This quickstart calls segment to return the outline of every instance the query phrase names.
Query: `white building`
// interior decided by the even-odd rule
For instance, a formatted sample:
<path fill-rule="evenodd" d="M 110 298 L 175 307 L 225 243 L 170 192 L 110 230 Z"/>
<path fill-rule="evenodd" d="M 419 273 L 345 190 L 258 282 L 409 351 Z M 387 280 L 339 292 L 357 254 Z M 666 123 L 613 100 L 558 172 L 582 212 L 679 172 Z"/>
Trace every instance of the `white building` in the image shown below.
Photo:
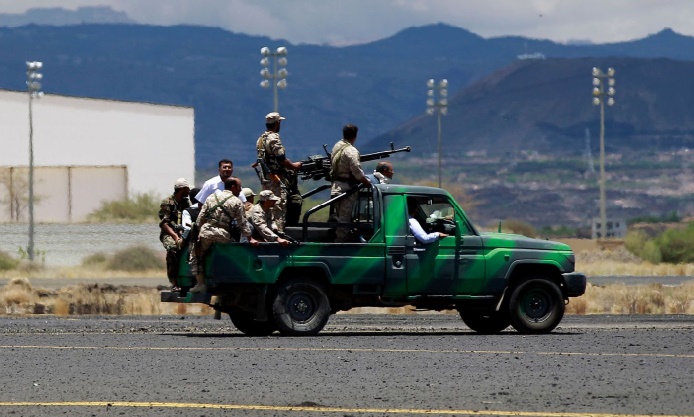
<path fill-rule="evenodd" d="M 139 193 L 154 193 L 161 197 L 171 194 L 177 177 L 185 177 L 192 185 L 195 181 L 194 124 L 194 109 L 185 107 L 48 95 L 33 100 L 34 192 L 35 197 L 34 216 L 37 222 L 58 222 L 81 221 L 104 201 L 122 199 Z M 25 187 L 29 162 L 29 93 L 0 90 L 0 190 L 0 221 L 27 221 L 26 210 L 16 218 L 17 205 L 27 204 L 9 198 L 17 188 Z"/>

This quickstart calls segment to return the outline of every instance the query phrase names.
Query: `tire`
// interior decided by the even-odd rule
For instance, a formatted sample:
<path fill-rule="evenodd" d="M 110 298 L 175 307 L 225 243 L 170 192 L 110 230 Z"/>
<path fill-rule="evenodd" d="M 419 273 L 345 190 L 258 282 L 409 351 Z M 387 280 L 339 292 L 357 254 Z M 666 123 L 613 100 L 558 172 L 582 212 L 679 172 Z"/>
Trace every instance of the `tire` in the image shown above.
<path fill-rule="evenodd" d="M 267 336 L 271 334 L 277 329 L 274 322 L 272 320 L 264 321 L 257 321 L 250 313 L 238 311 L 240 312 L 235 312 L 229 313 L 229 317 L 236 328 L 247 336 Z"/>
<path fill-rule="evenodd" d="M 562 319 L 565 311 L 564 299 L 558 286 L 546 278 L 534 278 L 520 284 L 512 293 L 509 304 L 510 318 L 512 326 L 519 332 L 523 334 L 541 334 L 548 333 L 555 329 Z"/>
<path fill-rule="evenodd" d="M 301 280 L 292 280 L 282 284 L 276 294 L 272 306 L 272 314 L 276 327 L 282 335 L 314 335 L 321 331 L 329 319 L 330 313 L 330 304 L 327 296 L 321 286 L 315 283 Z"/>
<path fill-rule="evenodd" d="M 512 323 L 508 313 L 500 312 L 489 312 L 469 311 L 459 310 L 459 313 L 463 321 L 469 328 L 478 333 L 483 334 L 495 334 L 499 333 L 505 329 Z"/>

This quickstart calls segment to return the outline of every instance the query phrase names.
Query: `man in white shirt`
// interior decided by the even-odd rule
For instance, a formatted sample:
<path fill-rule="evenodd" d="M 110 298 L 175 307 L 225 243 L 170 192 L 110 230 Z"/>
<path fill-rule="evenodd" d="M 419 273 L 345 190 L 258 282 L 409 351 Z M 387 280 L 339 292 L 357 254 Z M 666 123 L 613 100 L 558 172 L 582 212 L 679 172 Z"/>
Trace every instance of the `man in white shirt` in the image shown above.
<path fill-rule="evenodd" d="M 224 182 L 233 176 L 233 162 L 228 159 L 223 159 L 218 162 L 219 170 L 219 175 L 211 178 L 204 183 L 196 197 L 202 206 L 208 197 L 214 193 L 224 191 Z M 245 203 L 247 198 L 242 194 L 238 198 Z"/>
<path fill-rule="evenodd" d="M 427 233 L 422 227 L 418 220 L 414 218 L 420 206 L 413 200 L 408 199 L 408 222 L 410 230 L 418 241 L 424 244 L 435 242 L 435 241 L 449 236 L 448 234 L 440 232 Z"/>

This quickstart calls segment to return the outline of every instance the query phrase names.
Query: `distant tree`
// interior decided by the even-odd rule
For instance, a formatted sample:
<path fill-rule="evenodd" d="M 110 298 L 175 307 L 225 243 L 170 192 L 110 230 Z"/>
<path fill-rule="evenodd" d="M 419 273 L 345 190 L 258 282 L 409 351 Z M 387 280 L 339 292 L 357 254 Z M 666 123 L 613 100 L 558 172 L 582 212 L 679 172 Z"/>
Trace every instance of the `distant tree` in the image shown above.
<path fill-rule="evenodd" d="M 29 197 L 29 189 L 28 168 L 13 168 L 4 168 L 0 170 L 0 184 L 4 186 L 5 190 L 0 199 L 0 204 L 6 206 L 11 221 L 17 222 L 25 218 L 27 210 Z M 40 195 L 34 194 L 34 204 L 38 203 L 42 200 Z"/>

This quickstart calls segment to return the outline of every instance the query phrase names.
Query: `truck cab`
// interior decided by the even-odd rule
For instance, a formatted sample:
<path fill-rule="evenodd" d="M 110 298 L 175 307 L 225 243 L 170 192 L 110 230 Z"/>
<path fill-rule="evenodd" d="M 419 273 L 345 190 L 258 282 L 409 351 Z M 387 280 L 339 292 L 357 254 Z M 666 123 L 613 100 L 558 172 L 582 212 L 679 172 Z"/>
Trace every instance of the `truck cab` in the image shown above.
<path fill-rule="evenodd" d="M 186 293 L 193 280 L 186 275 L 187 265 L 181 264 L 183 292 L 162 292 L 162 302 L 201 302 L 211 305 L 217 312 L 228 314 L 238 329 L 249 335 L 265 335 L 275 331 L 290 335 L 310 335 L 318 333 L 326 324 L 331 314 L 357 307 L 380 307 L 409 306 L 421 310 L 457 310 L 468 327 L 480 333 L 497 333 L 510 326 L 522 333 L 549 333 L 560 323 L 568 298 L 583 295 L 587 277 L 574 271 L 575 258 L 570 247 L 562 243 L 509 234 L 478 231 L 452 196 L 443 189 L 412 185 L 381 184 L 368 188 L 355 188 L 358 198 L 353 208 L 352 222 L 344 223 L 311 221 L 344 194 L 308 210 L 299 225 L 285 230 L 297 243 L 284 247 L 274 243 L 261 243 L 257 248 L 241 243 L 216 244 L 206 258 L 207 295 Z M 446 235 L 430 243 L 421 243 L 410 230 L 409 219 L 414 218 L 426 232 Z M 353 240 L 348 243 L 334 243 L 334 233 L 337 227 L 349 228 Z"/>

